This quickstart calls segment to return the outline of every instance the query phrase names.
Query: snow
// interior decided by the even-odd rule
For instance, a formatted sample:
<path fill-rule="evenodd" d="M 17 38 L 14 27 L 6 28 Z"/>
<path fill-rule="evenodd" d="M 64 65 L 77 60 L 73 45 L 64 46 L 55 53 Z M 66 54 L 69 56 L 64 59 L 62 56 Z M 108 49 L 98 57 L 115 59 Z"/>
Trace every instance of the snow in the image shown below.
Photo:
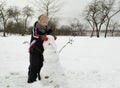
<path fill-rule="evenodd" d="M 100 38 L 78 37 L 64 36 L 58 36 L 57 40 L 55 41 L 57 45 L 57 50 L 59 51 L 71 38 L 73 41 L 73 43 L 66 46 L 59 55 L 60 57 L 60 63 L 65 70 L 65 76 L 67 83 L 68 88 L 120 88 L 120 56 L 119 52 L 120 48 L 120 38 L 118 37 L 112 37 L 106 38 L 106 39 L 102 37 Z M 0 37 L 0 88 L 53 88 L 53 86 L 44 85 L 41 81 L 38 81 L 32 84 L 28 84 L 27 81 L 27 74 L 29 63 L 29 55 L 28 51 L 30 36 L 11 36 L 7 37 Z"/>

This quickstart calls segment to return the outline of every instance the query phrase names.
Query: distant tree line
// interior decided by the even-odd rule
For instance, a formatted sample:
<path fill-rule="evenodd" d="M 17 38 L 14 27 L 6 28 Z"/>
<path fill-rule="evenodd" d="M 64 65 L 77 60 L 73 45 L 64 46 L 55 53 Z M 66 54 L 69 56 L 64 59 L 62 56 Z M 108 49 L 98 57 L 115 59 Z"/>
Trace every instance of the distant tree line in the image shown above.
<path fill-rule="evenodd" d="M 35 3 L 33 3 L 34 6 L 39 7 L 37 10 L 40 14 L 45 14 L 50 17 L 49 25 L 53 30 L 55 35 L 80 36 L 88 36 L 92 37 L 95 36 L 100 37 L 100 35 L 108 36 L 120 36 L 120 24 L 118 20 L 114 20 L 116 15 L 120 14 L 120 2 L 118 2 L 118 6 L 116 8 L 115 6 L 116 1 L 114 0 L 94 0 L 90 3 L 88 5 L 83 12 L 86 23 L 84 23 L 78 18 L 73 19 L 69 25 L 64 25 L 58 28 L 59 24 L 58 25 L 59 20 L 56 15 L 57 12 L 61 10 L 60 9 L 62 6 L 62 4 L 56 0 L 34 0 Z M 3 36 L 6 36 L 6 33 L 15 34 L 20 34 L 23 36 L 26 34 L 31 34 L 31 32 L 33 28 L 33 26 L 29 26 L 29 19 L 33 17 L 37 12 L 33 10 L 30 6 L 26 6 L 21 9 L 19 7 L 15 6 L 7 6 L 6 2 L 4 1 L 5 2 L 0 1 L 0 31 L 3 32 Z M 41 7 L 38 5 L 41 4 Z M 79 12 L 79 9 L 78 10 Z"/>
<path fill-rule="evenodd" d="M 30 8 L 32 7 L 26 6 L 20 10 L 17 6 L 13 6 L 7 7 L 6 3 L 5 2 L 1 2 L 0 5 L 0 26 L 2 30 L 3 28 L 3 36 L 6 36 L 6 33 L 18 33 L 22 35 L 22 37 L 25 33 L 27 28 L 27 22 L 29 18 L 33 16 L 33 10 Z"/>

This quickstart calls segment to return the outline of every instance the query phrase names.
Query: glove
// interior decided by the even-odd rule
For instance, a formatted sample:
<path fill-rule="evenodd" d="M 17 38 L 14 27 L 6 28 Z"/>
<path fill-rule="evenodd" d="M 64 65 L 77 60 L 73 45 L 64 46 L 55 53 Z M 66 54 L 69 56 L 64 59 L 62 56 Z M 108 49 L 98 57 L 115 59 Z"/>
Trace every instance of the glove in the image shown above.
<path fill-rule="evenodd" d="M 54 38 L 55 41 L 57 38 L 57 36 L 55 35 L 52 35 Z"/>
<path fill-rule="evenodd" d="M 42 35 L 41 38 L 42 41 L 47 41 L 48 39 L 49 38 L 45 35 Z"/>

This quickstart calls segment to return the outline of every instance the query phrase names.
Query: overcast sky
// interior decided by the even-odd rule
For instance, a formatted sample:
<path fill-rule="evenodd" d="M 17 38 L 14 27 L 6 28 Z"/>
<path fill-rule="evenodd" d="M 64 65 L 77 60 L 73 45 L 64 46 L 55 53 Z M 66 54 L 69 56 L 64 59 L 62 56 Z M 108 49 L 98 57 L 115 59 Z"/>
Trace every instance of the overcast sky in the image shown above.
<path fill-rule="evenodd" d="M 72 17 L 78 16 L 78 15 L 85 7 L 90 1 L 93 1 L 91 0 L 59 0 L 57 1 L 63 2 L 64 5 L 63 6 L 61 9 L 60 13 L 61 12 L 60 16 L 61 15 L 64 17 L 69 17 L 67 16 Z M 24 7 L 26 5 L 31 5 L 33 4 L 29 2 L 33 0 L 5 0 L 7 1 L 9 5 L 16 5 L 20 7 Z"/>
<path fill-rule="evenodd" d="M 61 9 L 58 15 L 60 17 L 65 19 L 62 19 L 61 22 L 63 24 L 68 24 L 66 23 L 70 21 L 70 19 L 75 18 L 81 18 L 81 19 L 85 16 L 81 16 L 83 15 L 83 12 L 85 8 L 88 4 L 89 3 L 93 0 L 57 0 L 59 1 L 64 3 L 64 4 Z M 27 5 L 29 5 L 33 7 L 34 8 L 31 2 L 30 1 L 32 0 L 6 0 L 8 5 L 20 6 L 18 7 L 22 8 Z M 34 17 L 32 20 L 33 23 L 37 18 Z M 0 0 L 1 1 L 2 1 L 4 0 Z"/>
<path fill-rule="evenodd" d="M 93 0 L 61 0 L 59 1 L 64 3 L 62 4 L 64 4 L 59 12 L 58 16 L 62 18 L 65 18 L 61 20 L 62 25 L 63 24 L 66 24 L 69 20 L 70 19 L 74 18 L 78 18 L 83 12 L 84 9 L 89 2 Z M 18 7 L 22 8 L 27 5 L 33 6 L 32 3 L 29 2 L 32 0 L 6 0 L 8 5 L 20 6 Z M 32 22 L 33 22 L 38 18 L 33 18 Z M 0 1 L 4 1 L 2 0 L 0 0 Z"/>

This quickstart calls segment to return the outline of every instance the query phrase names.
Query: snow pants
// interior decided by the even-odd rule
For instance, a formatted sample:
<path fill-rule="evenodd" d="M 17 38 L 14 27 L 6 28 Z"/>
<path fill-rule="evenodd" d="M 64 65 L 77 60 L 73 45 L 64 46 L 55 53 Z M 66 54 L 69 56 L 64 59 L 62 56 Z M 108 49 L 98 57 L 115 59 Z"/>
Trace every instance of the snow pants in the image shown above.
<path fill-rule="evenodd" d="M 40 79 L 40 71 L 43 65 L 43 60 L 44 62 L 43 55 L 42 53 L 37 54 L 39 53 L 30 53 L 30 62 L 28 74 L 28 80 L 31 81 L 36 81 L 36 80 L 38 76 L 39 81 Z"/>

